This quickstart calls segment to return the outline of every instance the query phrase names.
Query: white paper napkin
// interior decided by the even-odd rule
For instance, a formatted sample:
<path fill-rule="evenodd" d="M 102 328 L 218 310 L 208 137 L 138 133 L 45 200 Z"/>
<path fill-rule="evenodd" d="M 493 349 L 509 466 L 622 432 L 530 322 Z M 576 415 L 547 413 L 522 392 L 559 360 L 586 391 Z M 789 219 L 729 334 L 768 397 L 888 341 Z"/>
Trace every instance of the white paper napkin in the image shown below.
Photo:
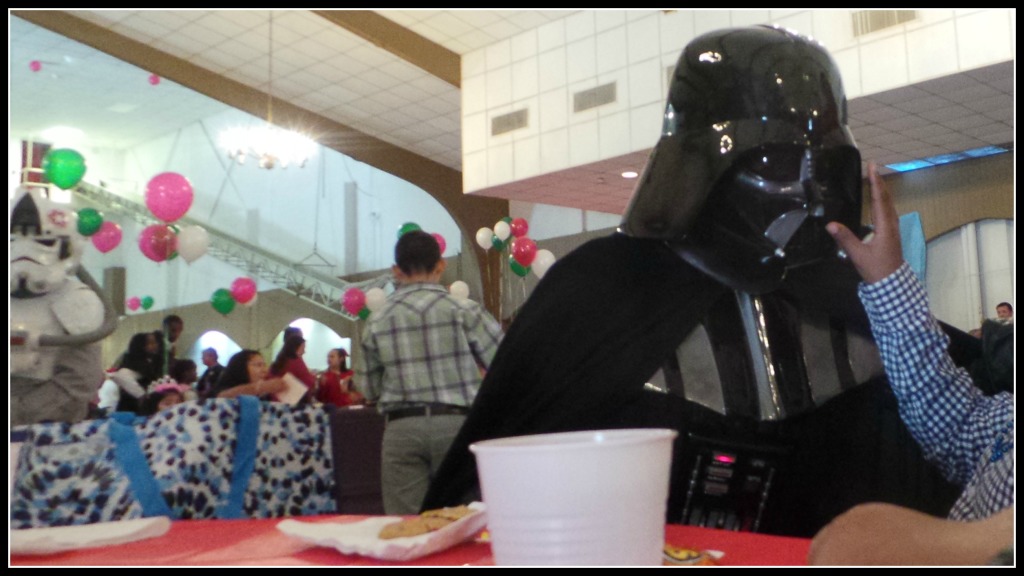
<path fill-rule="evenodd" d="M 378 535 L 384 526 L 402 519 L 394 516 L 375 517 L 352 523 L 303 522 L 291 519 L 280 522 L 277 526 L 278 530 L 290 536 L 322 546 L 332 547 L 345 554 L 354 554 L 392 561 L 407 561 L 441 551 L 473 538 L 487 524 L 484 503 L 474 502 L 468 506 L 477 512 L 464 517 L 438 530 L 416 536 L 381 540 Z"/>
<path fill-rule="evenodd" d="M 277 394 L 277 398 L 279 402 L 283 402 L 293 406 L 297 404 L 308 391 L 304 383 L 291 373 L 285 373 L 283 379 L 287 386 L 285 391 Z"/>
<path fill-rule="evenodd" d="M 166 516 L 157 517 L 80 525 L 14 530 L 10 531 L 10 554 L 51 554 L 69 550 L 119 544 L 160 536 L 168 532 L 172 521 Z"/>

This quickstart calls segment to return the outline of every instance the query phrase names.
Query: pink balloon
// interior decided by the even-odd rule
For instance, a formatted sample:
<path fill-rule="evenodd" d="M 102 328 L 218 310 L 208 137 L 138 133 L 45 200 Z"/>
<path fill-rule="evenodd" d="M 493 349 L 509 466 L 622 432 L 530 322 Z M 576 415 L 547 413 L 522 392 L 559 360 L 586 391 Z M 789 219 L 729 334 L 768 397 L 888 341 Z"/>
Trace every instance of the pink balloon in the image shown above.
<path fill-rule="evenodd" d="M 437 242 L 439 246 L 442 256 L 446 248 L 446 242 L 444 238 L 441 234 L 437 233 L 431 233 Z"/>
<path fill-rule="evenodd" d="M 145 203 L 152 213 L 159 219 L 167 223 L 174 222 L 183 216 L 189 209 L 193 201 L 193 189 L 188 179 L 177 173 L 165 172 L 156 175 L 148 182 L 145 194 Z"/>
<path fill-rule="evenodd" d="M 510 224 L 510 229 L 513 236 L 517 238 L 525 236 L 528 232 L 529 228 L 527 221 L 523 218 L 514 218 Z"/>
<path fill-rule="evenodd" d="M 34 60 L 30 62 L 29 66 L 31 71 L 36 72 L 40 71 L 42 67 L 42 66 L 41 62 L 37 60 Z"/>
<path fill-rule="evenodd" d="M 536 244 L 532 239 L 525 237 L 519 237 L 512 242 L 511 251 L 513 258 L 520 264 L 525 267 L 530 266 L 536 256 L 537 250 Z"/>
<path fill-rule="evenodd" d="M 102 253 L 106 253 L 112 250 L 118 246 L 122 239 L 122 230 L 119 224 L 108 220 L 102 223 L 98 231 L 91 236 L 91 243 Z"/>
<path fill-rule="evenodd" d="M 154 86 L 159 84 L 161 79 L 159 75 L 155 74 L 151 74 L 148 79 L 149 83 Z"/>
<path fill-rule="evenodd" d="M 355 287 L 347 289 L 342 298 L 342 303 L 346 311 L 348 311 L 352 316 L 357 316 L 364 306 L 366 301 L 366 295 L 361 289 Z"/>
<path fill-rule="evenodd" d="M 257 290 L 256 282 L 252 279 L 247 277 L 239 277 L 232 282 L 230 290 L 231 294 L 238 303 L 242 304 L 246 304 L 256 296 Z"/>
<path fill-rule="evenodd" d="M 141 300 L 138 296 L 133 296 L 126 300 L 126 306 L 130 309 L 128 310 L 134 311 L 138 310 L 141 305 Z"/>
<path fill-rule="evenodd" d="M 170 227 L 160 224 L 154 224 L 143 229 L 139 236 L 139 247 L 143 254 L 148 258 L 156 262 L 161 262 L 167 260 L 171 255 L 175 253 L 177 246 L 177 236 Z"/>

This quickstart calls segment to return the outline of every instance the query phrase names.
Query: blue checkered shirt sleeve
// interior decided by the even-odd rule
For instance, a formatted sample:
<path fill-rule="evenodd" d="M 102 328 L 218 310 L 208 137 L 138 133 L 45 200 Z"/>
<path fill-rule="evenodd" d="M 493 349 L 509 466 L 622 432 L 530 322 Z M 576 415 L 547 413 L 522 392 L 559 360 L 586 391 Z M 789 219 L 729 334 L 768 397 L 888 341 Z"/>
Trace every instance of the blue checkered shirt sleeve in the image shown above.
<path fill-rule="evenodd" d="M 955 365 L 947 352 L 949 340 L 930 311 L 925 289 L 905 262 L 897 271 L 879 282 L 859 285 L 859 294 L 868 316 L 891 386 L 898 399 L 901 417 L 921 447 L 926 458 L 938 466 L 948 479 L 966 487 L 962 500 L 969 496 L 974 502 L 957 502 L 950 517 L 985 517 L 1013 502 L 1013 411 L 1012 396 L 1005 393 L 987 397 L 973 383 L 968 373 Z"/>

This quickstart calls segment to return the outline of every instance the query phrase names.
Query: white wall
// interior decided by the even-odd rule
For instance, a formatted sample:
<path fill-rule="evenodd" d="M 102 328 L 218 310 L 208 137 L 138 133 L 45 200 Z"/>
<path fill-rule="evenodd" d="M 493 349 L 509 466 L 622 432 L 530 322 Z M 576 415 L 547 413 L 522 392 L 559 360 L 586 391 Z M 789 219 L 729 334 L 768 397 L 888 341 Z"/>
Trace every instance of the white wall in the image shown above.
<path fill-rule="evenodd" d="M 932 309 L 937 318 L 964 331 L 979 327 L 983 319 L 996 317 L 995 306 L 1004 300 L 1014 305 L 1015 285 L 1015 223 L 1011 220 L 982 220 L 962 227 L 937 237 L 928 243 L 926 285 Z"/>
<path fill-rule="evenodd" d="M 821 41 L 834 57 L 841 72 L 847 97 L 851 99 L 1015 58 L 1015 9 L 919 9 L 916 20 L 855 38 L 850 9 L 780 10 L 585 10 L 462 56 L 462 140 L 464 188 L 466 193 L 652 148 L 660 133 L 667 83 L 666 68 L 674 66 L 683 47 L 696 36 L 723 27 L 771 24 L 793 29 Z M 538 237 L 558 236 L 564 221 L 566 234 L 619 224 L 617 218 L 602 215 L 594 226 L 582 227 L 592 216 L 579 210 L 545 206 L 536 210 Z M 572 113 L 572 93 L 614 81 L 618 82 L 617 101 L 578 113 Z M 529 126 L 492 137 L 489 130 L 493 117 L 522 109 L 528 110 Z M 513 202 L 516 217 L 535 211 L 529 203 Z"/>
<path fill-rule="evenodd" d="M 458 227 L 440 203 L 418 187 L 322 146 L 305 168 L 262 170 L 251 161 L 241 166 L 229 160 L 217 144 L 217 134 L 226 127 L 262 122 L 240 111 L 231 110 L 126 151 L 82 151 L 88 166 L 86 179 L 91 182 L 104 181 L 113 192 L 144 205 L 146 184 L 160 172 L 176 172 L 188 178 L 194 190 L 194 202 L 186 215 L 208 228 L 219 230 L 296 263 L 334 265 L 330 268 L 319 267 L 314 270 L 334 276 L 389 268 L 399 227 L 405 222 L 416 222 L 426 231 L 440 233 L 447 241 L 446 257 L 460 254 L 462 245 Z M 215 289 L 228 286 L 243 271 L 205 256 L 188 265 L 181 258 L 156 264 L 142 255 L 136 244 L 141 227 L 125 218 L 112 217 L 123 227 L 123 241 L 118 248 L 104 255 L 90 246 L 83 261 L 93 277 L 102 278 L 102 268 L 121 265 L 127 269 L 127 295 L 150 295 L 156 300 L 155 310 L 206 301 Z M 347 205 L 357 211 L 355 218 L 346 219 L 346 186 L 354 181 L 357 198 Z M 356 242 L 357 262 L 345 262 L 347 242 Z M 345 228 L 347 220 L 359 228 L 354 232 Z M 260 290 L 274 287 L 258 279 Z"/>

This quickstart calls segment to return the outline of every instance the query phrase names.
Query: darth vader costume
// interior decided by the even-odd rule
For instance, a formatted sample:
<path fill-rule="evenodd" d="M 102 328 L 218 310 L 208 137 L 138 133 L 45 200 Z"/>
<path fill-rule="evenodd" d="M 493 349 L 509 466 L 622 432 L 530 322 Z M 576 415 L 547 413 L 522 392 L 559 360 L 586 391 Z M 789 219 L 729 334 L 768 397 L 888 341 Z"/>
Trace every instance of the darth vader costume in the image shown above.
<path fill-rule="evenodd" d="M 676 66 L 665 111 L 663 130 L 616 233 L 586 243 L 558 261 L 545 275 L 508 329 L 465 422 L 430 487 L 422 508 L 452 505 L 480 497 L 470 443 L 492 438 L 563 431 L 629 427 L 668 427 L 677 429 L 667 521 L 721 528 L 809 536 L 852 504 L 885 500 L 944 516 L 957 493 L 923 459 L 899 417 L 856 292 L 859 278 L 823 227 L 830 220 L 861 228 L 861 159 L 847 124 L 846 101 L 837 67 L 823 47 L 805 37 L 773 27 L 748 27 L 709 32 L 688 43 Z"/>

